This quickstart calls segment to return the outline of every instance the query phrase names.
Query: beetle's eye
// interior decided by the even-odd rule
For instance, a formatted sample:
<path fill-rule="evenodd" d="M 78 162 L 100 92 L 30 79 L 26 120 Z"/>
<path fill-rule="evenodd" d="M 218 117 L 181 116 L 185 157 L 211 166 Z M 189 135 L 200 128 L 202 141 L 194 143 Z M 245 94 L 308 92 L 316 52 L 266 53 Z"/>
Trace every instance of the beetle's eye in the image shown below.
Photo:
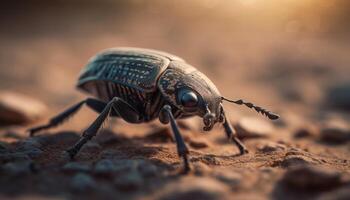
<path fill-rule="evenodd" d="M 193 107 L 197 106 L 198 101 L 198 97 L 197 96 L 194 92 L 190 91 L 187 91 L 183 93 L 181 97 L 181 104 L 185 107 Z"/>

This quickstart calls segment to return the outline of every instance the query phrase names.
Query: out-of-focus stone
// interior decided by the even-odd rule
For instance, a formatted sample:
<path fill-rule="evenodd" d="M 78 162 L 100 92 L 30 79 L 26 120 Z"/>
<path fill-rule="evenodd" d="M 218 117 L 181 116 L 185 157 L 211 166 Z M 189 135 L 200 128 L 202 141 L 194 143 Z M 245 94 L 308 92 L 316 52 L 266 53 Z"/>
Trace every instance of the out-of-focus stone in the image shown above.
<path fill-rule="evenodd" d="M 152 177 L 160 175 L 161 172 L 156 165 L 152 164 L 148 162 L 143 163 L 145 164 L 139 165 L 138 164 L 138 169 L 144 178 L 145 177 Z"/>
<path fill-rule="evenodd" d="M 322 193 L 317 199 L 318 200 L 349 200 L 350 198 L 350 185 L 347 185 L 331 191 L 326 193 Z"/>
<path fill-rule="evenodd" d="M 350 83 L 342 83 L 344 84 L 339 84 L 334 86 L 327 91 L 326 98 L 326 104 L 338 109 L 350 111 Z"/>
<path fill-rule="evenodd" d="M 297 129 L 294 133 L 294 138 L 306 138 L 315 137 L 317 135 L 318 131 L 316 127 L 308 126 L 304 127 L 302 127 Z"/>
<path fill-rule="evenodd" d="M 81 150 L 84 151 L 94 152 L 95 151 L 100 151 L 102 149 L 101 145 L 94 141 L 90 141 L 88 142 L 83 146 Z"/>
<path fill-rule="evenodd" d="M 318 163 L 314 160 L 308 157 L 301 155 L 287 155 L 283 160 L 281 163 L 281 166 L 285 168 L 289 168 L 297 166 L 304 166 L 310 164 L 316 164 Z"/>
<path fill-rule="evenodd" d="M 91 166 L 85 163 L 77 162 L 70 162 L 66 164 L 61 168 L 65 171 L 70 172 L 89 172 L 91 170 Z"/>
<path fill-rule="evenodd" d="M 236 172 L 227 170 L 216 170 L 213 174 L 215 178 L 216 178 L 220 181 L 231 186 L 232 187 L 236 186 L 240 184 L 243 178 L 244 177 L 240 174 Z"/>
<path fill-rule="evenodd" d="M 4 142 L 0 141 L 0 153 L 4 153 L 8 151 L 8 144 Z"/>
<path fill-rule="evenodd" d="M 29 138 L 19 143 L 16 149 L 16 152 L 21 152 L 27 154 L 29 157 L 34 158 L 35 158 L 41 155 L 44 152 L 40 149 L 43 145 L 35 138 Z"/>
<path fill-rule="evenodd" d="M 204 175 L 208 174 L 213 170 L 210 167 L 202 162 L 193 162 L 191 167 L 192 167 L 193 172 L 198 175 Z"/>
<path fill-rule="evenodd" d="M 9 152 L 1 154 L 0 155 L 0 161 L 3 162 L 7 162 L 24 161 L 29 161 L 31 160 L 29 156 L 25 153 L 21 152 L 10 153 Z"/>
<path fill-rule="evenodd" d="M 120 174 L 132 172 L 134 170 L 135 170 L 142 175 L 141 176 L 145 177 L 149 177 L 158 175 L 159 171 L 156 165 L 141 159 L 103 159 L 96 163 L 94 170 L 96 174 L 107 174 L 116 173 Z"/>
<path fill-rule="evenodd" d="M 117 171 L 117 167 L 115 165 L 112 160 L 108 159 L 104 159 L 99 161 L 98 161 L 95 166 L 94 169 L 95 173 L 100 174 L 109 174 L 114 172 Z"/>
<path fill-rule="evenodd" d="M 28 174 L 34 171 L 34 163 L 31 161 L 27 160 L 23 160 L 23 161 L 10 162 L 5 164 L 2 166 L 1 167 L 1 172 L 3 172 L 5 174 L 18 176 L 19 175 Z"/>
<path fill-rule="evenodd" d="M 237 132 L 238 137 L 241 138 L 255 138 L 268 137 L 273 131 L 273 127 L 269 122 L 262 119 L 251 117 L 241 118 L 236 124 L 235 122 L 234 126 Z"/>
<path fill-rule="evenodd" d="M 137 169 L 133 169 L 127 173 L 123 173 L 118 176 L 114 179 L 114 184 L 121 190 L 134 190 L 139 188 L 143 183 L 143 178 Z"/>
<path fill-rule="evenodd" d="M 283 177 L 281 181 L 283 183 L 290 187 L 297 189 L 310 190 L 328 190 L 338 186 L 342 184 L 341 176 L 338 172 L 321 168 L 315 166 L 307 165 L 302 165 L 291 168 L 287 171 Z"/>
<path fill-rule="evenodd" d="M 0 95 L 0 123 L 5 124 L 20 124 L 32 122 L 40 118 L 44 114 L 46 110 L 46 106 L 42 103 L 36 100 L 24 95 L 12 92 L 2 92 Z"/>
<path fill-rule="evenodd" d="M 70 185 L 71 189 L 75 191 L 82 192 L 89 190 L 94 189 L 97 187 L 97 183 L 95 181 L 90 175 L 83 173 L 79 173 L 74 176 L 73 177 L 70 183 Z"/>
<path fill-rule="evenodd" d="M 189 137 L 189 141 L 188 141 L 190 146 L 196 149 L 200 149 L 209 147 L 210 145 L 208 140 L 202 137 L 198 137 L 194 138 L 193 137 Z"/>
<path fill-rule="evenodd" d="M 325 143 L 336 144 L 342 144 L 350 141 L 350 129 L 349 129 L 345 127 L 339 127 L 341 126 L 335 127 L 324 127 L 320 132 L 320 140 Z"/>
<path fill-rule="evenodd" d="M 178 181 L 167 185 L 158 195 L 157 199 L 166 200 L 178 200 L 176 199 L 189 200 L 197 199 L 206 200 L 223 200 L 230 199 L 227 195 L 229 192 L 229 187 L 223 183 L 213 178 L 205 177 L 201 177 L 185 176 Z"/>
<path fill-rule="evenodd" d="M 258 144 L 257 146 L 257 150 L 260 152 L 264 153 L 268 153 L 277 151 L 281 151 L 286 149 L 286 146 L 285 145 L 273 142 L 265 142 L 262 144 Z"/>

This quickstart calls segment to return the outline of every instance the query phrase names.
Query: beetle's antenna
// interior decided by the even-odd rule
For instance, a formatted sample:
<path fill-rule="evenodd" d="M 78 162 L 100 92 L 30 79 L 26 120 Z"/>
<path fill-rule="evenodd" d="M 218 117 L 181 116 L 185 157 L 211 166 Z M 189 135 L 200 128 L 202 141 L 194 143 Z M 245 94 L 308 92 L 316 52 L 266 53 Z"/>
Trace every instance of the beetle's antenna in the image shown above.
<path fill-rule="evenodd" d="M 244 105 L 252 109 L 255 109 L 255 111 L 262 114 L 266 116 L 271 120 L 275 120 L 279 118 L 279 115 L 272 113 L 272 112 L 265 109 L 261 107 L 257 106 L 252 103 L 248 102 L 243 101 L 245 100 L 240 99 L 235 101 L 233 100 L 228 99 L 224 97 L 221 97 L 222 99 L 223 100 L 240 105 Z"/>

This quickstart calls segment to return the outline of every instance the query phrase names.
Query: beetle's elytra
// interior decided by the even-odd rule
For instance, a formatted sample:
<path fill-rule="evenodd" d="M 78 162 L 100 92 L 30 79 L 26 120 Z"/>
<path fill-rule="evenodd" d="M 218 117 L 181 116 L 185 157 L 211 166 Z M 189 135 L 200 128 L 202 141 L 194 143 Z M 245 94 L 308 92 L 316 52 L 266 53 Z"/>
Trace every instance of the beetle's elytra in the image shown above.
<path fill-rule="evenodd" d="M 254 109 L 272 119 L 277 119 L 278 116 L 266 110 L 251 103 L 240 100 L 235 101 L 227 99 L 221 95 L 215 85 L 203 74 L 180 58 L 171 54 L 159 51 L 146 49 L 122 47 L 124 48 L 114 48 L 103 51 L 90 59 L 87 65 L 83 70 L 78 80 L 77 87 L 82 90 L 93 96 L 93 98 L 88 98 L 76 104 L 50 120 L 48 124 L 30 129 L 31 136 L 38 131 L 56 126 L 78 111 L 83 104 L 84 104 L 99 113 L 98 117 L 84 132 L 80 140 L 71 148 L 67 151 L 72 158 L 76 155 L 82 146 L 95 135 L 105 119 L 109 116 L 114 117 L 119 117 L 130 123 L 141 123 L 150 121 L 157 118 L 163 123 L 170 123 L 175 137 L 178 149 L 178 153 L 184 160 L 184 169 L 186 173 L 190 169 L 188 161 L 188 150 L 184 142 L 176 123 L 176 119 L 198 116 L 203 119 L 204 127 L 205 132 L 211 130 L 215 123 L 222 123 L 224 127 L 228 139 L 233 141 L 239 149 L 241 154 L 248 152 L 246 148 L 237 137 L 232 127 L 226 117 L 222 103 L 224 100 L 234 103 L 247 106 Z"/>

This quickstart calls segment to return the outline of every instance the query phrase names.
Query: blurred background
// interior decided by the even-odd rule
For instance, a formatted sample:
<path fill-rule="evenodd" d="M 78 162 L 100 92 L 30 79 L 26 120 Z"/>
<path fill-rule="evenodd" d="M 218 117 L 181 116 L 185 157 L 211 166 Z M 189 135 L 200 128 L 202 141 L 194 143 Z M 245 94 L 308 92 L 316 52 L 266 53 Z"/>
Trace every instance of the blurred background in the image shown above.
<path fill-rule="evenodd" d="M 2 1 L 0 16 L 1 31 L 0 36 L 0 90 L 14 90 L 40 98 L 53 107 L 66 105 L 80 98 L 74 87 L 80 70 L 91 56 L 104 49 L 119 46 L 131 46 L 158 49 L 172 53 L 181 57 L 209 76 L 225 96 L 236 98 L 244 98 L 274 109 L 291 109 L 307 114 L 310 108 L 318 108 L 324 105 L 329 87 L 349 81 L 350 64 L 350 3 L 346 0 L 286 0 L 282 1 L 276 0 L 219 0 L 166 1 L 160 0 L 147 1 L 143 0 L 75 0 L 71 1 L 59 0 L 46 1 L 36 0 L 16 1 Z"/>

